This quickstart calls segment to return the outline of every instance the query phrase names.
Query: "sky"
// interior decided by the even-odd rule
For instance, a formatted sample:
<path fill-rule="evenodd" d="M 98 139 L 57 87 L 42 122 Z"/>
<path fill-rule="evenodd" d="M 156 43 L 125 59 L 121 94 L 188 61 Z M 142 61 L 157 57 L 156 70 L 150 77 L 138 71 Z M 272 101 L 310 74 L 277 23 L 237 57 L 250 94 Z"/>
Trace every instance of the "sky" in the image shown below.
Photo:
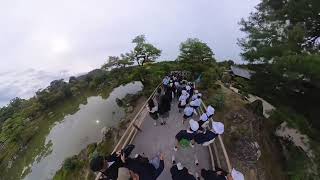
<path fill-rule="evenodd" d="M 216 59 L 220 60 L 231 59 L 238 63 L 242 63 L 240 55 L 241 49 L 237 45 L 237 39 L 245 35 L 240 31 L 238 23 L 241 18 L 246 18 L 260 0 L 133 0 L 39 0 L 9 0 L 11 1 L 0 1 L 0 106 L 7 104 L 9 100 L 17 96 L 24 98 L 32 96 L 37 89 L 46 87 L 53 79 L 66 78 L 71 75 L 87 72 L 102 65 L 108 56 L 114 56 L 129 51 L 133 46 L 130 41 L 137 35 L 145 34 L 148 41 L 163 51 L 160 60 L 174 60 L 179 52 L 179 44 L 189 38 L 198 38 L 205 42 L 212 48 Z"/>

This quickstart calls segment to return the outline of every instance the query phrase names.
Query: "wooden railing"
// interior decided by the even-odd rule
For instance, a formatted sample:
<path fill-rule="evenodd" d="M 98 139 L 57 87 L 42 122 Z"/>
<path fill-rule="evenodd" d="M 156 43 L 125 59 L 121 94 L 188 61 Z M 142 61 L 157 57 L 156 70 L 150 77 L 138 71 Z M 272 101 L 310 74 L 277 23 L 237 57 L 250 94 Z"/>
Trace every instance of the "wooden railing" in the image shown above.
<path fill-rule="evenodd" d="M 137 129 L 141 127 L 141 126 L 144 121 L 145 118 L 143 117 L 147 112 L 146 108 L 145 108 L 149 100 L 154 97 L 155 94 L 158 88 L 160 87 L 161 83 L 160 83 L 145 102 L 131 122 L 113 150 L 112 154 L 113 153 L 119 151 L 132 142 L 134 139 L 139 130 Z M 214 171 L 215 169 L 215 158 L 218 167 L 222 168 L 219 153 L 215 141 L 213 143 L 208 146 L 209 151 L 211 160 L 211 164 Z M 231 172 L 232 168 L 223 140 L 221 135 L 218 135 L 220 146 L 222 150 L 225 161 L 227 165 L 228 172 Z M 200 110 L 201 114 L 200 115 L 205 112 L 205 110 L 207 107 L 203 101 L 202 103 L 202 107 L 201 105 Z M 95 180 L 99 179 L 101 175 L 100 171 L 97 175 Z M 210 119 L 211 124 L 213 120 L 212 118 L 211 118 Z"/>
<path fill-rule="evenodd" d="M 125 131 L 114 148 L 112 152 L 113 153 L 119 151 L 129 144 L 133 141 L 138 131 L 138 128 L 140 128 L 145 118 L 141 116 L 145 115 L 144 114 L 143 112 L 144 110 L 146 114 L 147 113 L 146 106 L 148 102 L 151 98 L 154 98 L 154 96 L 158 88 L 160 87 L 161 83 L 155 88 L 155 89 L 137 113 L 135 117 L 134 117 Z M 95 180 L 98 180 L 102 174 L 103 173 L 99 172 L 96 177 Z"/>
<path fill-rule="evenodd" d="M 214 158 L 217 162 L 217 166 L 221 168 L 223 168 L 220 160 L 220 157 L 216 143 L 216 140 L 208 146 L 211 160 L 211 162 L 213 170 L 215 170 L 215 163 Z M 222 137 L 222 135 L 218 135 L 218 137 L 217 137 L 219 141 L 220 146 L 222 150 L 223 156 L 227 166 L 228 172 L 231 172 L 232 168 L 229 157 L 224 144 Z M 202 107 L 201 105 L 200 110 L 201 114 L 200 115 L 205 112 L 205 111 L 207 107 L 203 101 L 202 103 Z M 212 127 L 212 124 L 213 120 L 211 116 L 209 126 Z M 212 147 L 214 151 L 214 155 L 212 152 Z M 215 158 L 213 157 L 215 156 Z"/>

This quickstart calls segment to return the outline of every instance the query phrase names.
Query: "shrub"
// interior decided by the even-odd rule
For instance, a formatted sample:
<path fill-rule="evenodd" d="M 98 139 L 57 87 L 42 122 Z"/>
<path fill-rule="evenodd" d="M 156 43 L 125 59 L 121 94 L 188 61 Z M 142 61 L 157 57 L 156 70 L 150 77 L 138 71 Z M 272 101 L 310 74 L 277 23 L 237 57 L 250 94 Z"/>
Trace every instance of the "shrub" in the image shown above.
<path fill-rule="evenodd" d="M 218 110 L 223 108 L 225 103 L 225 96 L 223 92 L 219 91 L 211 97 L 209 98 L 208 103 L 215 107 Z"/>

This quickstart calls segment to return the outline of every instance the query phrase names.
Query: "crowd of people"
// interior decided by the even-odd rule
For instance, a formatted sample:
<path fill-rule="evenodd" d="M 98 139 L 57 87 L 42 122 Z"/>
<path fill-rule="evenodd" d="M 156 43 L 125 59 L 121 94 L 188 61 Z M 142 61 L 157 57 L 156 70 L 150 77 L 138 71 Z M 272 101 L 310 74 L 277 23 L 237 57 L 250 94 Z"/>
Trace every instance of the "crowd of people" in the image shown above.
<path fill-rule="evenodd" d="M 202 114 L 200 108 L 202 101 L 202 94 L 197 90 L 192 82 L 188 82 L 185 77 L 178 73 L 172 73 L 164 78 L 162 82 L 162 86 L 158 88 L 153 98 L 148 101 L 147 108 L 150 116 L 154 121 L 155 127 L 159 124 L 163 126 L 167 125 L 172 102 L 176 101 L 178 105 L 179 113 L 181 113 L 181 121 L 177 122 L 183 125 L 188 121 L 188 127 L 179 131 L 175 137 L 176 142 L 173 149 L 176 153 L 180 147 L 189 147 L 193 148 L 196 144 L 203 146 L 207 146 L 213 142 L 216 137 L 224 132 L 224 127 L 223 123 L 214 121 L 209 125 L 210 119 L 214 116 L 215 110 L 213 106 L 208 106 Z M 113 180 L 156 180 L 164 169 L 164 159 L 163 154 L 159 153 L 150 160 L 142 154 L 134 156 L 134 159 L 129 157 L 135 145 L 128 145 L 123 151 L 115 153 L 106 157 L 98 156 L 91 160 L 90 166 L 93 171 L 97 172 L 101 172 L 106 180 L 112 179 Z M 234 170 L 230 174 L 219 168 L 216 168 L 216 171 L 203 169 L 195 174 L 190 173 L 186 167 L 180 162 L 176 162 L 175 157 L 172 155 L 172 166 L 170 169 L 171 176 L 173 180 L 200 180 L 200 177 L 205 180 L 240 180 L 244 179 L 242 174 Z M 199 165 L 197 158 L 194 165 Z"/>

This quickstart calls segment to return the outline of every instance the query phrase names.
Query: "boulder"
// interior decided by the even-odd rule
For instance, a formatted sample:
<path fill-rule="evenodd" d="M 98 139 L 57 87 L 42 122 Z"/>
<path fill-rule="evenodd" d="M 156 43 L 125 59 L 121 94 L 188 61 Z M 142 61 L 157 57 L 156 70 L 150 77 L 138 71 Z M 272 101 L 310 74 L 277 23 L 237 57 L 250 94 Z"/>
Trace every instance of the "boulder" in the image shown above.
<path fill-rule="evenodd" d="M 122 107 L 124 104 L 124 103 L 121 99 L 117 98 L 116 97 L 116 102 L 118 106 Z"/>

